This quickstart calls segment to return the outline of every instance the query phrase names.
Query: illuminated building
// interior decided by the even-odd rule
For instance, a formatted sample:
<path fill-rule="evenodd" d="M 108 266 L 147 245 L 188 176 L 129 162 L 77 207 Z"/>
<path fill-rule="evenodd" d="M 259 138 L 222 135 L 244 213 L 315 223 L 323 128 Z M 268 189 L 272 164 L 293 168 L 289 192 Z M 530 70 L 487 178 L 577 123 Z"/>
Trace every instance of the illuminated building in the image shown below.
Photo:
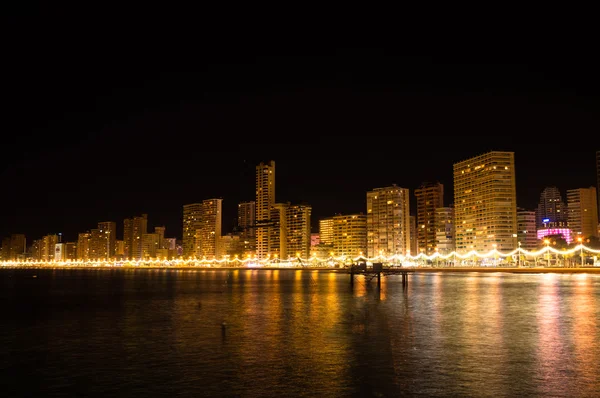
<path fill-rule="evenodd" d="M 84 233 L 78 233 L 77 250 L 77 258 L 81 260 L 86 260 L 90 258 L 89 253 L 90 255 L 90 239 L 91 235 L 88 231 Z"/>
<path fill-rule="evenodd" d="M 567 227 L 567 206 L 563 201 L 562 196 L 557 187 L 553 186 L 551 187 L 547 187 L 542 191 L 536 213 L 536 228 L 561 227 Z"/>
<path fill-rule="evenodd" d="M 256 252 L 258 259 L 265 259 L 270 252 L 269 243 L 270 242 L 271 210 L 275 203 L 275 162 L 271 161 L 267 163 L 262 162 L 256 166 L 256 220 Z"/>
<path fill-rule="evenodd" d="M 240 237 L 240 241 L 243 245 L 243 247 L 241 255 L 248 255 L 254 256 L 256 253 L 256 202 L 253 201 L 238 203 L 238 211 L 237 224 Z"/>
<path fill-rule="evenodd" d="M 99 229 L 90 229 L 89 250 L 89 258 L 94 260 L 106 258 L 105 256 L 106 248 L 106 241 L 104 240 L 104 236 L 103 232 Z"/>
<path fill-rule="evenodd" d="M 287 233 L 286 237 L 287 243 L 287 251 L 290 256 L 295 256 L 299 254 L 301 258 L 308 258 L 310 254 L 311 238 L 311 220 L 312 206 L 305 204 L 299 204 L 295 205 L 289 205 L 286 210 L 287 228 Z"/>
<path fill-rule="evenodd" d="M 417 228 L 417 221 L 416 216 L 412 215 L 409 217 L 410 233 L 410 249 L 409 247 L 410 252 L 414 255 L 418 254 L 418 249 Z"/>
<path fill-rule="evenodd" d="M 129 259 L 141 259 L 143 254 L 142 245 L 142 236 L 147 233 L 147 214 L 142 214 L 141 216 L 137 216 L 131 219 L 124 219 L 124 236 L 126 257 Z"/>
<path fill-rule="evenodd" d="M 33 260 L 41 260 L 41 249 L 42 241 L 41 239 L 37 239 L 32 241 L 32 243 L 28 250 L 29 254 L 27 255 Z"/>
<path fill-rule="evenodd" d="M 25 258 L 27 248 L 26 243 L 26 238 L 24 234 L 11 234 L 10 237 L 7 237 L 2 240 L 1 254 L 0 258 L 4 260 L 21 260 Z"/>
<path fill-rule="evenodd" d="M 202 203 L 191 203 L 183 206 L 183 233 L 182 237 L 183 255 L 185 257 L 195 256 L 198 248 L 196 246 L 196 235 L 201 225 Z"/>
<path fill-rule="evenodd" d="M 269 257 L 273 258 L 286 259 L 288 258 L 287 234 L 288 234 L 287 225 L 288 218 L 287 217 L 287 209 L 290 204 L 288 203 L 276 203 L 272 206 L 270 214 L 269 221 L 270 222 L 262 224 L 264 229 L 269 232 L 267 246 L 270 249 L 265 258 Z"/>
<path fill-rule="evenodd" d="M 542 228 L 537 230 L 536 234 L 538 240 L 541 240 L 548 236 L 562 236 L 568 244 L 572 243 L 574 239 L 573 238 L 573 231 L 569 228 Z M 537 242 L 538 247 L 540 244 L 540 242 Z"/>
<path fill-rule="evenodd" d="M 451 207 L 438 207 L 435 211 L 436 242 L 436 246 L 440 254 L 449 254 L 455 250 L 455 239 L 454 216 L 454 209 Z"/>
<path fill-rule="evenodd" d="M 367 244 L 368 256 L 372 257 L 380 255 L 388 256 L 396 254 L 400 254 L 405 255 L 410 249 L 410 234 L 409 189 L 399 187 L 395 184 L 389 187 L 379 188 L 367 192 Z"/>
<path fill-rule="evenodd" d="M 415 193 L 417 208 L 417 238 L 419 250 L 423 249 L 424 253 L 430 255 L 435 251 L 436 243 L 436 236 L 435 213 L 436 209 L 443 206 L 443 184 L 439 183 L 426 182 L 416 189 Z"/>
<path fill-rule="evenodd" d="M 348 215 L 337 215 L 332 218 L 333 222 L 332 249 L 334 256 L 348 256 L 353 258 L 361 254 L 366 255 L 367 251 L 367 216 L 364 214 L 350 214 Z"/>
<path fill-rule="evenodd" d="M 596 188 L 592 186 L 593 187 L 573 189 L 567 191 L 568 217 L 568 225 L 575 235 L 579 235 L 584 238 L 588 238 L 592 236 L 598 237 L 598 219 L 597 196 Z"/>
<path fill-rule="evenodd" d="M 492 151 L 460 162 L 453 164 L 454 186 L 454 208 L 455 214 L 456 248 L 457 252 L 464 253 L 473 250 L 481 252 L 487 252 L 495 248 L 500 251 L 510 251 L 516 248 L 517 244 L 516 196 L 514 158 L 514 152 Z"/>
<path fill-rule="evenodd" d="M 77 242 L 66 242 L 65 245 L 66 259 L 69 260 L 76 260 L 78 259 L 77 252 Z"/>
<path fill-rule="evenodd" d="M 200 227 L 197 232 L 197 236 L 199 237 L 199 252 L 197 253 L 198 257 L 205 257 L 207 258 L 220 257 L 218 242 L 222 233 L 222 199 L 218 198 L 211 199 L 207 199 L 202 201 L 202 209 L 200 217 L 201 222 Z"/>
<path fill-rule="evenodd" d="M 101 234 L 102 234 L 101 238 L 102 242 L 99 246 L 99 258 L 114 258 L 115 254 L 116 238 L 116 223 L 111 221 L 97 223 Z"/>
<path fill-rule="evenodd" d="M 312 247 L 320 244 L 320 234 L 318 233 L 311 233 L 310 242 L 311 249 Z"/>
<path fill-rule="evenodd" d="M 54 234 L 44 236 L 41 240 L 40 255 L 40 259 L 43 261 L 50 261 L 54 259 L 55 245 L 59 242 L 58 235 Z"/>
<path fill-rule="evenodd" d="M 157 251 L 160 247 L 159 248 L 159 243 L 160 237 L 158 233 L 147 233 L 142 235 L 142 259 L 152 259 L 157 257 Z"/>
<path fill-rule="evenodd" d="M 517 234 L 518 246 L 525 250 L 533 251 L 537 249 L 539 245 L 539 239 L 537 233 L 537 217 L 538 213 L 535 211 L 529 211 L 518 207 L 517 212 Z"/>
<path fill-rule="evenodd" d="M 333 240 L 333 218 L 327 218 L 319 220 L 319 243 L 324 244 L 332 244 Z"/>
<path fill-rule="evenodd" d="M 67 258 L 65 243 L 57 243 L 55 244 L 54 253 L 54 260 L 57 261 L 65 261 Z"/>
<path fill-rule="evenodd" d="M 223 256 L 229 256 L 231 260 L 237 255 L 239 259 L 243 256 L 244 252 L 244 244 L 242 240 L 240 235 L 236 235 L 231 233 L 221 237 L 219 241 L 219 252 Z"/>

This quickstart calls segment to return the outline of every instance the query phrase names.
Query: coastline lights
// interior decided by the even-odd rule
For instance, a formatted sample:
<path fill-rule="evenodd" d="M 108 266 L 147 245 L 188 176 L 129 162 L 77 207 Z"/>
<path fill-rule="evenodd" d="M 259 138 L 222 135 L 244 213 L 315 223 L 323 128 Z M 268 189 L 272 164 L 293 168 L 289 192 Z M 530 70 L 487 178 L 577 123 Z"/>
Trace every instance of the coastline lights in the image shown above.
<path fill-rule="evenodd" d="M 413 257 L 408 250 L 405 256 L 400 254 L 388 256 L 380 254 L 374 257 L 365 257 L 361 251 L 357 257 L 351 257 L 344 255 L 336 257 L 331 252 L 329 257 L 321 258 L 314 255 L 307 258 L 301 258 L 298 252 L 296 257 L 291 257 L 286 260 L 280 259 L 277 255 L 269 256 L 265 259 L 259 259 L 248 254 L 245 258 L 241 259 L 237 256 L 232 259 L 226 255 L 221 259 L 194 258 L 165 260 L 164 259 L 114 260 L 101 259 L 93 260 L 65 260 L 59 261 L 51 260 L 47 261 L 37 260 L 19 260 L 15 261 L 9 260 L 0 261 L 0 266 L 70 266 L 74 267 L 83 266 L 103 267 L 138 266 L 144 266 L 157 267 L 166 265 L 175 267 L 182 266 L 204 266 L 209 267 L 217 265 L 225 265 L 230 264 L 234 266 L 258 267 L 274 265 L 279 266 L 294 266 L 299 263 L 310 265 L 336 262 L 345 263 L 349 260 L 355 262 L 360 261 L 398 263 L 405 261 L 424 260 L 449 260 L 479 258 L 479 259 L 502 258 L 522 255 L 535 258 L 546 255 L 547 260 L 551 254 L 566 256 L 577 253 L 583 258 L 585 253 L 596 255 L 600 254 L 600 250 L 596 250 L 583 245 L 583 240 L 578 240 L 580 244 L 568 250 L 558 250 L 550 245 L 550 241 L 546 239 L 544 248 L 534 251 L 528 251 L 520 247 L 509 252 L 499 252 L 496 247 L 488 252 L 481 253 L 474 250 L 462 254 L 455 251 L 443 255 L 437 250 L 431 255 L 427 255 L 423 251 Z"/>

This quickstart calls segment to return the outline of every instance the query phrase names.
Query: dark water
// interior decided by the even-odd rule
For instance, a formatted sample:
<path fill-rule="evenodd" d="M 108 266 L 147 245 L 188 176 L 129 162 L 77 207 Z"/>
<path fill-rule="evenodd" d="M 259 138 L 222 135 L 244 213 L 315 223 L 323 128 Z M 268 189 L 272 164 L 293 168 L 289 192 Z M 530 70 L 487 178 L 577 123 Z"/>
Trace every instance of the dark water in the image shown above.
<path fill-rule="evenodd" d="M 208 270 L 188 271 L 160 270 L 1 270 L 0 375 L 3 396 L 197 396 L 290 397 L 405 396 L 518 397 L 527 396 L 600 397 L 600 275 L 437 274 L 411 276 L 408 287 L 404 290 L 399 276 L 383 277 L 381 287 L 359 276 L 351 287 L 348 275 L 309 271 Z"/>

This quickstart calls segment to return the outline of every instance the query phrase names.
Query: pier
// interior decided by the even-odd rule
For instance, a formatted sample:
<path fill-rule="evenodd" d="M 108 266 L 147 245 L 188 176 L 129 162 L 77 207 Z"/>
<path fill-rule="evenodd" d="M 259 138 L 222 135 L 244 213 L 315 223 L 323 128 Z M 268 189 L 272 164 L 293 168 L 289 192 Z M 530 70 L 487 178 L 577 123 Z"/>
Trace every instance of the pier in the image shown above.
<path fill-rule="evenodd" d="M 381 279 L 382 275 L 402 275 L 402 284 L 405 288 L 408 284 L 408 275 L 415 272 L 415 268 L 396 268 L 384 267 L 382 263 L 373 263 L 371 267 L 368 267 L 366 262 L 360 262 L 356 264 L 352 264 L 347 271 L 350 276 L 350 283 L 354 284 L 354 276 L 358 274 L 363 275 L 370 278 L 370 280 L 376 278 L 378 287 L 381 287 Z"/>

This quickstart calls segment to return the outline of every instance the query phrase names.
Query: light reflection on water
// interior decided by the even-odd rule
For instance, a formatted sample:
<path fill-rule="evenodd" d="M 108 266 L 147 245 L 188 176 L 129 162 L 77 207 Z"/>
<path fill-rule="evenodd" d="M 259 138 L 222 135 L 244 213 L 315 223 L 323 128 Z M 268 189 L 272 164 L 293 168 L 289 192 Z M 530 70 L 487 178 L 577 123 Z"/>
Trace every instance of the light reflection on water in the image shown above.
<path fill-rule="evenodd" d="M 3 385 L 23 396 L 51 395 L 120 396 L 167 394 L 185 396 L 506 396 L 600 396 L 600 377 L 596 366 L 600 361 L 600 277 L 595 275 L 521 274 L 421 274 L 410 276 L 408 286 L 403 287 L 400 276 L 384 276 L 378 288 L 377 279 L 357 275 L 351 285 L 349 275 L 297 270 L 2 270 L 0 296 L 5 304 L 0 333 Z M 27 376 L 33 383 L 19 383 L 20 376 Z"/>

